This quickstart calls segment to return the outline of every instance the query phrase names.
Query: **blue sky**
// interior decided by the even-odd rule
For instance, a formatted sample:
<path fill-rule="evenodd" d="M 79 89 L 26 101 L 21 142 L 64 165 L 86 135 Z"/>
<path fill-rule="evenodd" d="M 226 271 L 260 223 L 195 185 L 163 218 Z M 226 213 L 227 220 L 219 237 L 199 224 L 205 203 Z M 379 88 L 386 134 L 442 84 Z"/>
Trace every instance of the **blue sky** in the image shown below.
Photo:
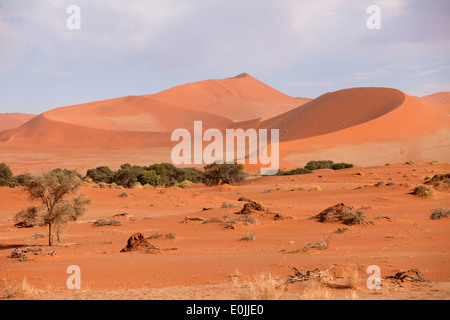
<path fill-rule="evenodd" d="M 352 87 L 376 86 L 397 88 L 411 95 L 420 96 L 450 89 L 450 0 L 320 0 L 314 1 L 292 0 L 72 0 L 0 0 L 0 112 L 40 113 L 58 107 L 129 95 L 150 94 L 187 82 L 231 77 L 246 72 L 273 87 L 292 96 L 314 98 L 326 92 Z M 381 30 L 367 29 L 366 22 L 370 15 L 366 11 L 370 5 L 378 5 L 381 11 Z M 66 22 L 70 15 L 66 11 L 69 5 L 79 5 L 81 26 L 79 30 L 68 30 Z"/>

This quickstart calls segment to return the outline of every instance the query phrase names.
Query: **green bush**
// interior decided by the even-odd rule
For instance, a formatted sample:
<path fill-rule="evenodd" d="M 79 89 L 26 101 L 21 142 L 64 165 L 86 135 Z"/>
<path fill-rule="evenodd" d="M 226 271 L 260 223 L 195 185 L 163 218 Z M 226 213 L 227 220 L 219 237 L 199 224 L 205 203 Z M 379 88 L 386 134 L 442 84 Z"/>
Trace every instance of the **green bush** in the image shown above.
<path fill-rule="evenodd" d="M 87 177 L 91 178 L 94 182 L 98 183 L 102 182 L 106 183 L 110 183 L 113 182 L 114 174 L 114 173 L 109 167 L 105 166 L 99 166 L 98 168 L 92 169 L 87 170 L 87 172 L 86 177 Z"/>
<path fill-rule="evenodd" d="M 309 169 L 303 168 L 295 168 L 297 169 L 293 169 L 289 171 L 287 171 L 279 170 L 277 174 L 276 175 L 278 176 L 291 175 L 295 175 L 308 174 L 313 172 Z"/>
<path fill-rule="evenodd" d="M 353 164 L 345 163 L 334 163 L 333 165 L 332 163 L 331 169 L 336 170 L 351 168 L 353 167 Z"/>
<path fill-rule="evenodd" d="M 245 172 L 243 170 L 243 164 L 220 164 L 214 163 L 204 167 L 203 182 L 209 186 L 217 185 L 221 183 L 231 184 L 244 181 L 246 176 Z"/>
<path fill-rule="evenodd" d="M 156 172 L 152 170 L 147 170 L 142 172 L 137 176 L 137 180 L 143 185 L 148 184 L 154 186 L 161 186 L 163 185 L 163 181 L 160 175 L 156 174 Z"/>
<path fill-rule="evenodd" d="M 178 168 L 173 165 L 169 163 L 161 163 L 159 164 L 154 164 L 150 166 L 143 168 L 148 171 L 153 170 L 156 174 L 160 176 L 162 180 L 162 185 L 167 186 L 173 186 L 178 183 L 188 180 L 194 183 L 202 182 L 202 172 L 194 168 Z"/>
<path fill-rule="evenodd" d="M 131 166 L 129 163 L 121 165 L 121 168 L 114 173 L 113 182 L 114 182 L 118 185 L 120 185 L 126 187 L 130 187 L 132 183 L 137 181 L 137 176 L 141 173 L 146 170 L 141 166 L 135 166 L 137 165 Z"/>
<path fill-rule="evenodd" d="M 77 177 L 81 180 L 82 180 L 83 176 L 74 170 L 72 170 L 66 169 L 57 168 L 52 170 L 49 172 L 56 173 L 61 173 L 69 176 L 73 174 L 73 175 Z"/>
<path fill-rule="evenodd" d="M 26 173 L 14 177 L 14 181 L 16 184 L 17 185 L 22 186 L 26 186 L 33 178 L 34 177 L 30 174 Z"/>
<path fill-rule="evenodd" d="M 305 166 L 305 168 L 310 170 L 325 169 L 331 169 L 331 168 L 334 163 L 333 161 L 329 160 L 322 160 L 318 161 L 312 161 L 308 162 Z"/>
<path fill-rule="evenodd" d="M 0 186 L 9 186 L 11 183 L 13 179 L 13 174 L 9 166 L 4 163 L 0 163 Z"/>

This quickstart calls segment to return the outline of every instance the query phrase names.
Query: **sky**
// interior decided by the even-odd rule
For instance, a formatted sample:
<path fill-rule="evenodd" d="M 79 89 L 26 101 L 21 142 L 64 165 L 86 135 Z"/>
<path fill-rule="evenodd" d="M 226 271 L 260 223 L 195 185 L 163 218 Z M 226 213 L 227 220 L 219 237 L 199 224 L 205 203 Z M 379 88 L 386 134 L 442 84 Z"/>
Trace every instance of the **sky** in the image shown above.
<path fill-rule="evenodd" d="M 8 112 L 39 113 L 58 107 L 131 95 L 151 94 L 188 82 L 232 77 L 245 72 L 289 96 L 315 98 L 327 92 L 353 87 L 392 87 L 414 96 L 422 96 L 450 89 L 450 1 L 444 0 L 250 0 L 0 0 L 0 113 Z M 379 8 L 379 29 L 368 28 L 367 20 L 374 22 L 374 11 L 367 11 L 373 4 Z M 79 7 L 79 15 L 68 9 L 72 5 Z M 68 28 L 79 21 L 79 28 Z"/>

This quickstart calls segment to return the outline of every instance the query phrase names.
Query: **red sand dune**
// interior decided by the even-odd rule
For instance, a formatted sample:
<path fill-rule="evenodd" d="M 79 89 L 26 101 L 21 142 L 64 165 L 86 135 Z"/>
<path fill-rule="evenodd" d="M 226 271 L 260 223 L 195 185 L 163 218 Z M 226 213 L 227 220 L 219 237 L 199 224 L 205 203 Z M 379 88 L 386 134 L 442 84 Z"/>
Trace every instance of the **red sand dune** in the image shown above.
<path fill-rule="evenodd" d="M 150 96 L 157 100 L 191 109 L 204 111 L 224 116 L 236 121 L 242 121 L 259 118 L 267 119 L 297 107 L 311 100 L 306 98 L 294 98 L 286 95 L 278 91 L 249 75 L 244 73 L 232 78 L 215 80 L 208 80 L 181 85 L 158 93 Z"/>
<path fill-rule="evenodd" d="M 132 162 L 145 156 L 146 163 L 158 160 L 170 161 L 170 150 L 174 144 L 170 140 L 171 131 L 177 127 L 192 128 L 194 120 L 204 120 L 203 128 L 263 128 L 280 130 L 280 162 L 282 167 L 299 167 L 311 160 L 330 159 L 336 161 L 351 162 L 360 165 L 373 165 L 410 160 L 423 161 L 437 160 L 450 162 L 449 146 L 450 126 L 449 107 L 440 103 L 430 102 L 423 98 L 411 97 L 396 89 L 382 88 L 353 88 L 327 93 L 309 102 L 287 96 L 246 74 L 222 80 L 209 80 L 186 84 L 153 95 L 125 97 L 60 108 L 43 113 L 20 127 L 0 132 L 0 147 L 4 154 L 11 153 L 5 160 L 21 167 L 17 160 L 25 156 L 13 156 L 20 146 L 25 145 L 36 147 L 46 146 L 42 160 L 36 158 L 25 160 L 24 164 L 29 165 L 30 161 L 46 163 L 61 152 L 60 146 L 78 146 L 81 159 L 87 150 L 91 151 L 89 159 L 99 158 L 107 166 L 109 157 L 103 152 L 109 149 L 134 155 L 127 161 Z M 76 167 L 83 166 L 82 160 L 65 159 L 76 163 Z M 276 114 L 270 118 L 266 118 L 270 114 Z"/>
<path fill-rule="evenodd" d="M 285 165 L 297 166 L 303 164 L 312 159 L 331 159 L 337 161 L 352 162 L 361 165 L 381 164 L 385 162 L 399 162 L 412 159 L 426 161 L 433 160 L 450 161 L 450 155 L 448 151 L 450 147 L 450 119 L 442 108 L 432 103 L 427 103 L 416 97 L 411 97 L 404 94 L 404 101 L 399 103 L 400 99 L 399 93 L 390 89 L 384 89 L 371 97 L 367 96 L 368 100 L 383 97 L 388 97 L 388 99 L 381 98 L 381 102 L 392 102 L 390 106 L 386 104 L 386 113 L 379 112 L 379 116 L 369 121 L 364 122 L 333 132 L 284 143 L 280 144 L 281 162 Z M 355 121 L 353 109 L 354 106 L 350 105 L 347 109 L 347 113 L 338 116 L 349 121 Z M 300 132 L 290 133 L 285 133 L 288 138 L 305 133 L 299 128 Z M 323 117 L 325 122 L 334 125 L 330 119 L 325 120 L 328 116 L 324 112 Z M 326 128 L 318 125 L 318 128 L 324 132 Z M 348 103 L 354 100 L 348 94 Z"/>
<path fill-rule="evenodd" d="M 4 130 L 15 128 L 23 124 L 36 116 L 36 115 L 32 114 L 18 113 L 0 113 L 0 132 Z"/>
<path fill-rule="evenodd" d="M 352 88 L 324 94 L 316 99 L 297 108 L 268 120 L 261 123 L 260 127 L 270 129 L 280 129 L 280 141 L 288 141 L 320 135 L 337 131 L 370 121 L 390 112 L 399 106 L 405 100 L 405 95 L 400 91 L 394 89 L 382 88 Z"/>
<path fill-rule="evenodd" d="M 292 98 L 268 86 L 248 75 L 243 74 L 234 78 L 219 80 L 209 80 L 182 85 L 153 95 L 141 96 L 131 96 L 53 109 L 40 115 L 24 126 L 0 134 L 0 142 L 49 145 L 74 145 L 91 147 L 118 146 L 167 146 L 170 141 L 170 133 L 177 128 L 191 129 L 195 120 L 203 120 L 203 128 L 221 128 L 232 127 L 236 124 L 233 120 L 246 121 L 257 118 L 273 116 L 299 106 L 310 99 Z"/>
<path fill-rule="evenodd" d="M 205 126 L 222 128 L 231 125 L 233 121 L 220 115 L 199 111 L 186 109 L 178 106 L 158 101 L 149 96 L 145 97 L 141 96 L 130 96 L 119 98 L 54 109 L 44 113 L 45 117 L 51 120 L 86 127 L 99 129 L 129 131 L 156 132 L 170 132 L 178 128 L 192 128 L 194 120 L 203 120 Z"/>
<path fill-rule="evenodd" d="M 426 101 L 434 102 L 450 106 L 450 92 L 440 92 L 438 93 L 437 93 L 421 97 L 421 99 L 425 100 Z"/>

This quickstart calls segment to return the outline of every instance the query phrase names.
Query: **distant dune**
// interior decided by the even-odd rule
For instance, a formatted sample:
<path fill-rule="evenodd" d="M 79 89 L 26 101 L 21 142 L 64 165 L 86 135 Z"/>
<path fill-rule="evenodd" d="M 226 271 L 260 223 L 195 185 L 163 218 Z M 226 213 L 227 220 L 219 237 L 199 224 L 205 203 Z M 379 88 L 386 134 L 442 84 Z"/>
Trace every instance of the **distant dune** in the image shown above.
<path fill-rule="evenodd" d="M 312 100 L 307 98 L 293 98 L 278 91 L 249 75 L 244 73 L 235 77 L 226 79 L 214 80 L 208 80 L 186 84 L 169 89 L 153 95 L 151 97 L 157 100 L 167 103 L 180 106 L 191 109 L 203 111 L 224 116 L 236 121 L 242 121 L 259 118 L 267 119 L 290 110 Z"/>
<path fill-rule="evenodd" d="M 15 128 L 23 124 L 36 116 L 36 115 L 32 114 L 16 113 L 0 113 L 0 132 L 4 130 Z"/>
<path fill-rule="evenodd" d="M 449 106 L 450 106 L 450 92 L 440 92 L 438 93 L 437 93 L 421 97 L 422 100 L 438 103 L 443 104 Z"/>
<path fill-rule="evenodd" d="M 108 165 L 109 158 L 106 150 L 114 150 L 114 164 L 141 159 L 147 163 L 158 160 L 170 162 L 170 151 L 174 143 L 170 141 L 171 132 L 177 128 L 192 129 L 195 120 L 203 120 L 203 129 L 211 128 L 278 129 L 280 134 L 280 167 L 299 167 L 311 160 L 329 159 L 335 161 L 350 162 L 360 165 L 373 165 L 410 160 L 423 161 L 437 160 L 450 162 L 450 116 L 449 93 L 444 92 L 420 98 L 409 96 L 397 89 L 376 87 L 352 88 L 326 93 L 315 99 L 289 97 L 247 74 L 241 74 L 235 77 L 219 80 L 208 80 L 181 85 L 152 95 L 131 96 L 54 109 L 37 116 L 20 126 L 10 124 L 10 129 L 0 132 L 0 150 L 9 157 L 3 160 L 15 163 L 20 158 L 23 163 L 16 166 L 23 168 L 34 162 L 44 163 L 50 159 L 61 159 L 61 166 L 68 161 L 79 167 L 85 167 L 82 158 L 89 149 L 89 165 L 95 162 Z M 42 160 L 36 154 L 29 159 L 22 152 L 24 145 L 34 148 L 43 147 Z M 69 157 L 61 152 L 70 146 L 72 150 L 80 150 Z"/>

